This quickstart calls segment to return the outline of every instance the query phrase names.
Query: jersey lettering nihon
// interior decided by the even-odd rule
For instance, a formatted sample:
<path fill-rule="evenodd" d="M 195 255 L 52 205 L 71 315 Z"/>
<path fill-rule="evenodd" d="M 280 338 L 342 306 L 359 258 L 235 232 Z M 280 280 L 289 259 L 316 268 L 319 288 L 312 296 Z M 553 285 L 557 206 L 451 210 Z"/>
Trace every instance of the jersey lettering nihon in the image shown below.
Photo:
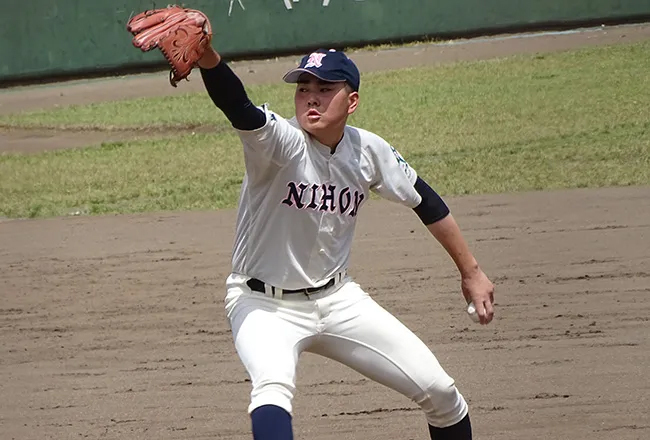
<path fill-rule="evenodd" d="M 358 214 L 372 191 L 386 199 L 413 208 L 420 204 L 421 198 L 413 186 L 418 175 L 394 148 L 379 136 L 362 129 L 346 126 L 344 136 L 334 152 L 301 129 L 295 118 L 287 120 L 263 107 L 266 117 L 266 124 L 259 129 L 248 131 L 237 130 L 243 145 L 246 171 L 240 194 L 233 257 L 233 272 L 259 279 L 274 286 L 286 289 L 322 286 L 335 274 L 347 268 Z"/>

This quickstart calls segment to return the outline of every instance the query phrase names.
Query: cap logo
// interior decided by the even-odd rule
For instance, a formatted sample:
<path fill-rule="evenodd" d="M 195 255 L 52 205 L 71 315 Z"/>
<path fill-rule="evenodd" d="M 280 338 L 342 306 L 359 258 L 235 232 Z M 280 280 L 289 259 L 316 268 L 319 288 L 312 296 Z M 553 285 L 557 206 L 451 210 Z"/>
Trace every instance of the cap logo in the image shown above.
<path fill-rule="evenodd" d="M 314 67 L 319 68 L 322 66 L 322 62 L 323 58 L 328 54 L 324 53 L 312 53 L 309 57 L 307 62 L 304 67 L 305 68 Z"/>

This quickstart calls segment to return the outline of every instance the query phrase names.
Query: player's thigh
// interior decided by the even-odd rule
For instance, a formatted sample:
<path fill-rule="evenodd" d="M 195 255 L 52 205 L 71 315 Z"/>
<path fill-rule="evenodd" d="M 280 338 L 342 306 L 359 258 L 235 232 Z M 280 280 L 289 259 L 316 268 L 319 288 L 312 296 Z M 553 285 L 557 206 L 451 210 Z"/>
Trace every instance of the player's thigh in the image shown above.
<path fill-rule="evenodd" d="M 265 383 L 281 383 L 293 387 L 297 361 L 303 344 L 314 332 L 313 318 L 308 310 L 292 310 L 283 305 L 281 301 L 245 292 L 231 293 L 230 288 L 226 300 L 226 310 L 232 331 L 235 347 L 240 358 L 251 378 L 253 388 Z"/>
<path fill-rule="evenodd" d="M 315 347 L 310 350 L 345 364 L 367 377 L 414 399 L 426 392 L 438 390 L 442 394 L 453 391 L 453 380 L 442 367 L 428 346 L 416 335 L 394 316 L 378 304 L 354 283 L 346 287 L 348 298 L 357 298 L 341 307 L 333 307 L 330 324 Z"/>

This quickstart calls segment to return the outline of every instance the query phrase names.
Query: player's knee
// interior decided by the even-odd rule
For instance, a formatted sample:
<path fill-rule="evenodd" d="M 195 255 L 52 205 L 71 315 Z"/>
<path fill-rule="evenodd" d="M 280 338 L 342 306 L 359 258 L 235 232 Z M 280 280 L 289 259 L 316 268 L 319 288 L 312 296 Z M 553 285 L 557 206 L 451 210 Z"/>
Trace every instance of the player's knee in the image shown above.
<path fill-rule="evenodd" d="M 247 412 L 252 413 L 255 409 L 265 405 L 273 405 L 282 408 L 290 414 L 292 413 L 292 401 L 294 393 L 294 389 L 291 385 L 275 382 L 277 383 L 263 383 L 254 387 L 251 393 L 251 401 Z"/>
<path fill-rule="evenodd" d="M 429 424 L 435 427 L 445 427 L 453 425 L 462 419 L 467 413 L 467 403 L 456 387 L 452 378 L 449 377 L 444 380 L 438 380 L 419 395 L 414 400 L 423 410 Z"/>

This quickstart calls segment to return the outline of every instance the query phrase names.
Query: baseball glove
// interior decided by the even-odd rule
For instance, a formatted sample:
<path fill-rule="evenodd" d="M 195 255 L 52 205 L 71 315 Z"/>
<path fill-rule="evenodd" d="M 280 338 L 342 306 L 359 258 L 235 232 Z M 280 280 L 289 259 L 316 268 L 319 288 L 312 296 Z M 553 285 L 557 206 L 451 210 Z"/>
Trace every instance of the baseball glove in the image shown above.
<path fill-rule="evenodd" d="M 127 24 L 127 30 L 134 35 L 132 42 L 134 46 L 146 52 L 158 47 L 171 66 L 170 77 L 171 86 L 176 87 L 179 81 L 186 78 L 209 46 L 212 35 L 212 30 L 208 17 L 201 11 L 183 8 L 176 5 L 171 5 L 166 8 L 154 9 L 143 12 L 131 18 Z"/>

